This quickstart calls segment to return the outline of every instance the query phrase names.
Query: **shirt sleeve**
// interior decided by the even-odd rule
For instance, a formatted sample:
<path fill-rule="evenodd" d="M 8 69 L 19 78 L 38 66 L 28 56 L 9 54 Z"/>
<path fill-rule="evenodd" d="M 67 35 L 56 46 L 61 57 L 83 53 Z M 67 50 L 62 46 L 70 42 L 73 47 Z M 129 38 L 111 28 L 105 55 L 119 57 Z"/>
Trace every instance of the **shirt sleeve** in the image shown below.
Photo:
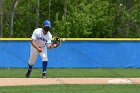
<path fill-rule="evenodd" d="M 51 44 L 52 42 L 52 35 L 50 35 L 47 41 L 47 44 Z"/>
<path fill-rule="evenodd" d="M 35 30 L 32 35 L 31 39 L 36 40 L 37 38 L 37 34 Z"/>
<path fill-rule="evenodd" d="M 50 32 L 48 36 L 47 44 L 51 44 L 52 42 L 52 36 Z"/>

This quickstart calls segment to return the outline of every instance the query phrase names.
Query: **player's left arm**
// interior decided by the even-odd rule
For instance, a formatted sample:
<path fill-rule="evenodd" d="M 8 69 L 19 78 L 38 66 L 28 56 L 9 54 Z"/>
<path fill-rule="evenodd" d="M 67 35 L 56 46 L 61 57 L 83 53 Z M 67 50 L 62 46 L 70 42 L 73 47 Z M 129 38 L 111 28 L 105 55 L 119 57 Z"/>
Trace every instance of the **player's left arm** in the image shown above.
<path fill-rule="evenodd" d="M 61 42 L 60 43 L 60 38 L 58 37 L 54 37 L 53 42 L 52 41 L 52 39 L 51 37 L 49 41 L 48 39 L 48 43 L 49 43 L 51 42 L 53 43 L 49 44 L 47 46 L 47 48 L 57 48 L 59 46 Z"/>
<path fill-rule="evenodd" d="M 58 44 L 52 44 L 54 43 L 47 45 L 47 48 L 56 48 L 60 45 Z"/>

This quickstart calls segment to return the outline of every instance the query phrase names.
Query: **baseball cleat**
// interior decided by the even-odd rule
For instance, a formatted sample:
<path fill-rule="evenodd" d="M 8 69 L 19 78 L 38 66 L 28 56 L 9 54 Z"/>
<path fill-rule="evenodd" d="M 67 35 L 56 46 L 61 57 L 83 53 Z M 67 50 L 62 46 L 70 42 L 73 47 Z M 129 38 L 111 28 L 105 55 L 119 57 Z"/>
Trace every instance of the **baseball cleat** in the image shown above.
<path fill-rule="evenodd" d="M 29 78 L 31 73 L 31 72 L 32 71 L 28 70 L 25 76 L 27 77 L 25 78 Z"/>
<path fill-rule="evenodd" d="M 43 73 L 42 76 L 42 78 L 47 78 L 46 73 Z"/>

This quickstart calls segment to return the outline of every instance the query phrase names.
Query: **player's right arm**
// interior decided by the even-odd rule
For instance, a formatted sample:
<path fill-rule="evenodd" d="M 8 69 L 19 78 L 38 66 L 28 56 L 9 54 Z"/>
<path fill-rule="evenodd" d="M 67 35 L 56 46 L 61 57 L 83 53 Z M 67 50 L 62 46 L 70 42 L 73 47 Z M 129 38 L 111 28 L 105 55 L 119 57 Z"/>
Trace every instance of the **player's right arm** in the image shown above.
<path fill-rule="evenodd" d="M 31 43 L 34 48 L 36 48 L 36 49 L 40 54 L 42 52 L 42 48 L 39 48 L 35 43 L 33 39 L 31 42 Z"/>
<path fill-rule="evenodd" d="M 37 40 L 37 35 L 36 31 L 34 31 L 31 38 L 32 39 L 31 43 L 34 48 L 36 48 L 36 49 L 40 54 L 42 52 L 42 48 L 38 47 L 35 42 L 36 38 Z"/>

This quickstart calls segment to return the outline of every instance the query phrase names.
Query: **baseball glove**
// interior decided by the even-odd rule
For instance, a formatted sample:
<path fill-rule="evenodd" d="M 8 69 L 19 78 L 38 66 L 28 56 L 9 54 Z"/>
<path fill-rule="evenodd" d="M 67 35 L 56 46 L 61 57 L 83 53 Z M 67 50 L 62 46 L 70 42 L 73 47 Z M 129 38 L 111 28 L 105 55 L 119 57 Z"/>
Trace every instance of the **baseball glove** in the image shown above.
<path fill-rule="evenodd" d="M 53 44 L 57 44 L 59 46 L 61 43 L 61 41 L 59 37 L 57 35 L 55 38 L 54 36 Z"/>

